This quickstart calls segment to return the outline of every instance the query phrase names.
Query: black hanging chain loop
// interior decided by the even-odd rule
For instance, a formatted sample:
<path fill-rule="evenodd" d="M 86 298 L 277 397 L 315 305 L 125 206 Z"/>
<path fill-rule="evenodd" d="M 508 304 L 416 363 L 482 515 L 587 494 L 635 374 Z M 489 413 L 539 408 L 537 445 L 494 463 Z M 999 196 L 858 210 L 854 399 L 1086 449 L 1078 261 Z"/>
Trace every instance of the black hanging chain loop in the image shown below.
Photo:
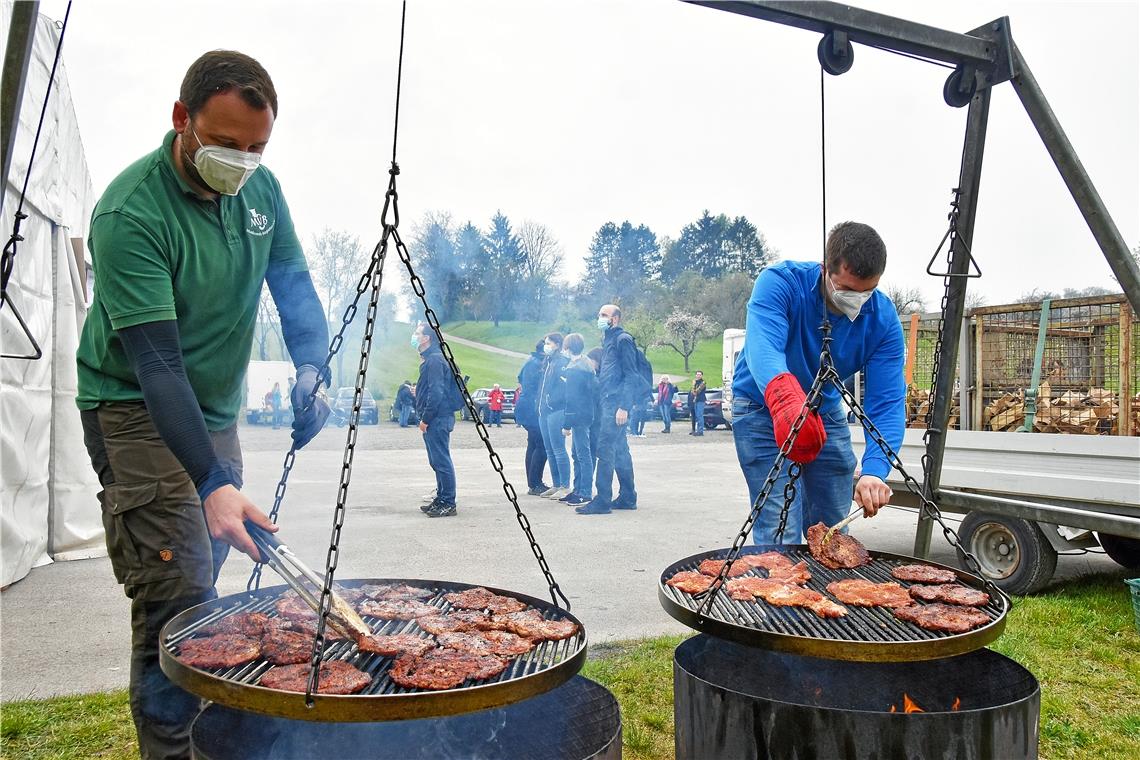
<path fill-rule="evenodd" d="M 948 215 L 949 224 L 947 229 L 926 267 L 926 274 L 936 277 L 974 279 L 982 276 L 980 268 L 969 247 L 959 235 L 958 224 L 960 212 L 961 188 L 952 188 L 952 194 L 951 209 Z M 968 258 L 967 271 L 960 274 L 952 272 L 953 252 L 956 243 L 961 246 L 965 251 Z M 947 252 L 947 265 L 944 272 L 931 271 L 945 245 Z"/>
<path fill-rule="evenodd" d="M 0 255 L 0 311 L 7 303 L 21 330 L 30 343 L 33 351 L 29 354 L 0 354 L 0 358 L 11 358 L 36 361 L 43 357 L 43 353 L 41 348 L 17 307 L 8 294 L 8 288 L 18 250 L 18 244 L 24 241 L 24 237 L 20 234 L 21 222 L 29 217 L 23 211 L 27 190 L 55 79 L 61 57 L 63 44 L 71 8 L 71 4 L 69 0 L 58 38 L 52 67 L 47 85 L 22 187 L 14 216 L 12 232 Z M 15 131 L 18 125 L 12 123 L 11 128 Z"/>

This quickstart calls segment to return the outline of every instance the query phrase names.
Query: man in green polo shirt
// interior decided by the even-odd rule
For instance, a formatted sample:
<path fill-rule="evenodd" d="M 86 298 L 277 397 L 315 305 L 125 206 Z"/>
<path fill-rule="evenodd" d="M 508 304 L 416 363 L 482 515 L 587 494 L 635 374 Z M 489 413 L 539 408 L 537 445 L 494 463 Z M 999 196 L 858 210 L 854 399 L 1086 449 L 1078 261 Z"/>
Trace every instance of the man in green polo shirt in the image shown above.
<path fill-rule="evenodd" d="M 260 162 L 277 114 L 277 97 L 268 73 L 251 57 L 228 50 L 204 54 L 188 70 L 173 110 L 173 128 L 159 149 L 132 164 L 109 185 L 93 212 L 89 242 L 96 279 L 95 294 L 77 352 L 80 406 L 86 446 L 103 488 L 99 495 L 112 569 L 132 603 L 131 708 L 143 758 L 188 758 L 188 732 L 200 702 L 167 680 L 158 663 L 158 634 L 163 624 L 181 610 L 216 597 L 214 584 L 231 545 L 255 558 L 259 555 L 243 525 L 245 519 L 275 531 L 266 514 L 242 494 L 242 460 L 236 429 L 262 285 L 268 284 L 280 315 L 284 339 L 297 371 L 291 398 L 295 414 L 292 438 L 299 449 L 319 431 L 330 411 L 319 390 L 328 342 L 327 325 L 277 179 Z"/>

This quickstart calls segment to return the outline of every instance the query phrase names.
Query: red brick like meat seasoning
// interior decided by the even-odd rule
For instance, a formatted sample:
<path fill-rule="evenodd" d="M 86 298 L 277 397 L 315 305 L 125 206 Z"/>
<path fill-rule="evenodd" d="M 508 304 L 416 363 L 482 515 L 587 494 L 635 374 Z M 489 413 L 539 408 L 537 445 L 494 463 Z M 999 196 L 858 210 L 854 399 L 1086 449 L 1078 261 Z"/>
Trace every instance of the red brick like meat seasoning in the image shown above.
<path fill-rule="evenodd" d="M 311 661 L 314 635 L 307 635 L 299 632 L 286 630 L 277 630 L 265 634 L 261 640 L 261 651 L 264 658 L 274 665 L 285 665 L 301 663 L 307 663 Z"/>
<path fill-rule="evenodd" d="M 219 634 L 213 636 L 186 640 L 179 644 L 178 659 L 186 665 L 205 669 L 230 668 L 244 664 L 258 658 L 262 652 L 259 640 L 239 634 Z"/>
<path fill-rule="evenodd" d="M 865 547 L 855 538 L 840 532 L 835 532 L 826 544 L 822 542 L 829 528 L 822 521 L 808 528 L 807 535 L 809 550 L 812 556 L 822 564 L 831 569 L 851 569 L 871 563 L 871 558 Z"/>
<path fill-rule="evenodd" d="M 398 659 L 389 669 L 388 674 L 392 681 L 404 687 L 437 690 L 449 689 L 458 686 L 468 679 L 481 680 L 494 677 L 506 669 L 509 660 L 489 655 L 480 655 L 449 649 L 435 649 L 422 656 L 406 655 Z"/>
<path fill-rule="evenodd" d="M 879 606 L 893 608 L 909 606 L 914 603 L 906 589 L 894 582 L 876 583 L 860 578 L 852 578 L 829 583 L 826 590 L 842 603 L 854 606 L 865 607 Z"/>
<path fill-rule="evenodd" d="M 359 613 L 387 620 L 411 620 L 429 616 L 439 615 L 443 612 L 440 608 L 414 600 L 402 599 L 394 599 L 390 600 L 366 600 L 359 605 Z"/>
<path fill-rule="evenodd" d="M 929 602 L 937 602 L 965 606 L 984 606 L 989 602 L 990 596 L 982 591 L 958 584 L 945 584 L 941 585 L 920 585 L 912 586 L 909 591 L 910 596 L 917 600 Z"/>
<path fill-rule="evenodd" d="M 759 567 L 770 571 L 780 568 L 789 568 L 793 566 L 793 562 L 785 555 L 777 551 L 770 551 L 758 554 L 744 554 L 740 555 L 739 560 L 744 562 L 753 567 Z"/>
<path fill-rule="evenodd" d="M 672 586 L 685 593 L 692 594 L 696 594 L 706 590 L 711 586 L 715 579 L 715 577 L 692 571 L 680 571 L 667 580 L 666 584 Z"/>
<path fill-rule="evenodd" d="M 354 666 L 341 660 L 332 660 L 321 663 L 317 693 L 343 695 L 356 693 L 367 687 L 371 682 L 371 677 Z M 273 668 L 262 676 L 258 685 L 283 691 L 306 692 L 311 668 L 309 663 L 280 666 Z"/>
<path fill-rule="evenodd" d="M 699 572 L 703 574 L 715 577 L 719 575 L 722 568 L 725 564 L 725 560 L 718 560 L 708 559 L 701 562 L 698 568 Z M 743 561 L 737 560 L 732 565 L 728 577 L 733 578 L 741 576 L 745 574 L 751 569 L 750 565 Z"/>
<path fill-rule="evenodd" d="M 477 587 L 463 591 L 445 594 L 444 598 L 455 607 L 462 609 L 479 610 L 489 609 L 493 612 L 504 613 L 516 612 L 526 609 L 527 605 L 520 600 L 496 594 L 482 587 Z"/>
<path fill-rule="evenodd" d="M 921 564 L 910 564 L 895 567 L 891 571 L 891 575 L 897 579 L 913 583 L 934 584 L 950 583 L 956 580 L 956 574 L 949 570 Z"/>
<path fill-rule="evenodd" d="M 990 619 L 985 613 L 972 607 L 955 606 L 937 603 L 925 605 L 915 605 L 894 610 L 893 614 L 899 619 L 913 623 L 927 630 L 954 633 L 963 633 L 989 623 Z"/>
<path fill-rule="evenodd" d="M 395 634 L 393 635 L 374 635 L 358 641 L 358 649 L 363 652 L 375 653 L 387 656 L 396 656 L 406 654 L 421 655 L 436 647 L 435 639 L 422 637 L 414 634 Z"/>

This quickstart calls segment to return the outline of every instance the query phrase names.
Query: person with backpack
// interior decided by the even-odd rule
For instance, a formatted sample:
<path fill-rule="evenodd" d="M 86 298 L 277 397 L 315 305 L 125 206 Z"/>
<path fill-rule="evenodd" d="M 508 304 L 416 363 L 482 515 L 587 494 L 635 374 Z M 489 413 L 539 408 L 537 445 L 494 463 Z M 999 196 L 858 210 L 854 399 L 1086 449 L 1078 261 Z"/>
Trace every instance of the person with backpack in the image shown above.
<path fill-rule="evenodd" d="M 456 478 L 449 447 L 451 433 L 455 425 L 455 411 L 461 406 L 456 400 L 462 398 L 450 367 L 437 344 L 437 334 L 421 322 L 411 337 L 411 345 L 420 353 L 421 361 L 419 378 L 416 386 L 415 407 L 420 420 L 419 429 L 423 435 L 429 463 L 436 475 L 436 497 L 420 509 L 430 518 L 456 516 Z"/>
<path fill-rule="evenodd" d="M 594 469 L 593 444 L 589 435 L 594 417 L 595 399 L 597 392 L 597 378 L 593 365 L 587 357 L 583 355 L 584 339 L 580 333 L 572 333 L 564 339 L 564 346 L 569 360 L 563 372 L 565 387 L 565 410 L 562 430 L 564 435 L 571 436 L 571 448 L 573 460 L 572 492 L 559 500 L 574 506 L 589 503 L 592 494 Z"/>
<path fill-rule="evenodd" d="M 658 408 L 664 424 L 663 433 L 671 433 L 672 412 L 673 400 L 677 390 L 677 386 L 671 383 L 669 376 L 663 375 L 657 389 L 657 399 L 656 404 Z"/>
<path fill-rule="evenodd" d="M 637 509 L 633 465 L 625 432 L 634 404 L 644 404 L 651 392 L 652 378 L 651 367 L 647 378 L 643 373 L 648 363 L 636 347 L 633 339 L 621 326 L 621 311 L 616 305 L 606 304 L 598 310 L 597 326 L 603 333 L 602 358 L 599 371 L 599 394 L 601 398 L 601 416 L 594 498 L 590 502 L 575 508 L 576 513 L 587 515 L 610 513 L 611 509 Z M 613 479 L 616 472 L 619 484 L 618 496 L 613 498 Z"/>
<path fill-rule="evenodd" d="M 516 394 L 515 409 L 516 422 L 525 428 L 527 435 L 527 446 L 524 460 L 527 479 L 528 495 L 538 496 L 551 488 L 543 482 L 543 472 L 547 463 L 546 451 L 538 415 L 538 399 L 543 379 L 544 341 L 539 339 L 534 351 L 522 367 L 517 377 L 519 388 Z"/>
<path fill-rule="evenodd" d="M 544 337 L 543 349 L 544 353 L 543 374 L 538 403 L 540 425 L 553 484 L 551 488 L 541 494 L 544 498 L 560 499 L 570 494 L 570 461 L 567 453 L 565 437 L 562 432 L 565 402 L 565 384 L 561 373 L 569 361 L 563 352 L 563 337 L 561 333 L 553 332 Z"/>

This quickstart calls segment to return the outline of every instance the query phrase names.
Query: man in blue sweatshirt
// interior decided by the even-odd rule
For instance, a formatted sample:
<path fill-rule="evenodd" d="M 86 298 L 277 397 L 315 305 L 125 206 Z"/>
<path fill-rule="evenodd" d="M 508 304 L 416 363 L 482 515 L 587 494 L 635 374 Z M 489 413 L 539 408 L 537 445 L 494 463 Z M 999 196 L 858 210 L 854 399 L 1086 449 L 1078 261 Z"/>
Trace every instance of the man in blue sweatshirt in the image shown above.
<path fill-rule="evenodd" d="M 797 418 L 819 366 L 822 338 L 821 326 L 825 313 L 832 324 L 831 356 L 837 372 L 843 380 L 862 370 L 865 381 L 864 409 L 891 447 L 898 451 L 905 428 L 904 336 L 890 299 L 875 289 L 886 266 L 885 244 L 869 225 L 845 221 L 830 231 L 825 250 L 826 270 L 820 263 L 784 262 L 767 268 L 759 275 L 747 307 L 746 337 L 733 374 L 733 430 L 738 458 L 754 504 L 778 452 Z M 803 465 L 795 502 L 790 507 L 783 543 L 799 543 L 806 527 L 821 521 L 830 526 L 847 516 L 852 500 L 852 482 L 856 465 L 844 405 L 835 388 L 825 384 L 819 411 L 808 415 L 788 458 Z M 853 498 L 869 518 L 890 500 L 891 490 L 884 482 L 892 467 L 878 446 L 868 438 Z M 788 478 L 786 464 L 752 532 L 756 544 L 776 543 L 784 484 Z"/>

